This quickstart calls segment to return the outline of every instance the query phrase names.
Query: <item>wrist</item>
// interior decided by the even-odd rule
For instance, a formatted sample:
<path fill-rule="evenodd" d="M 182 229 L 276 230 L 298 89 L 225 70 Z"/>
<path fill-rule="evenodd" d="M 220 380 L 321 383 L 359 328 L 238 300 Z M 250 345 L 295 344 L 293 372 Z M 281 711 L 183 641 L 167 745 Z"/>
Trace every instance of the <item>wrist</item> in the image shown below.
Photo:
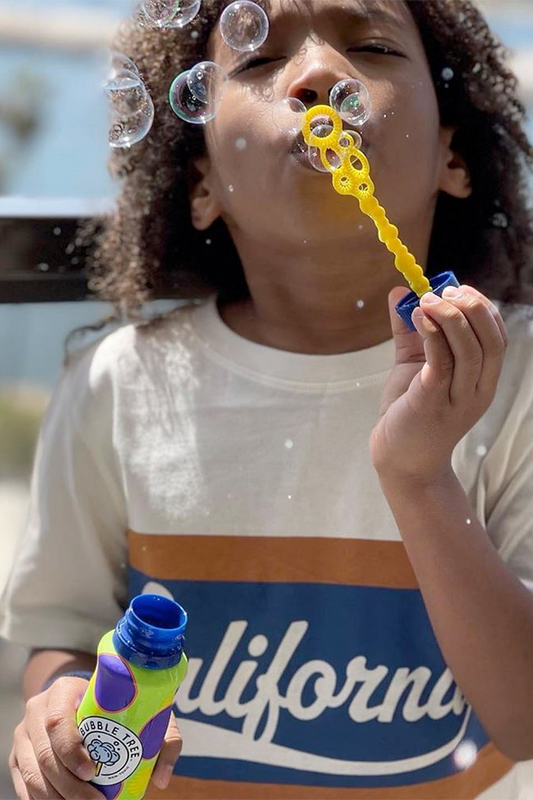
<path fill-rule="evenodd" d="M 439 469 L 423 475 L 402 473 L 398 471 L 377 470 L 379 482 L 384 491 L 394 491 L 406 493 L 414 495 L 447 486 L 452 482 L 456 480 L 456 475 L 450 462 Z"/>

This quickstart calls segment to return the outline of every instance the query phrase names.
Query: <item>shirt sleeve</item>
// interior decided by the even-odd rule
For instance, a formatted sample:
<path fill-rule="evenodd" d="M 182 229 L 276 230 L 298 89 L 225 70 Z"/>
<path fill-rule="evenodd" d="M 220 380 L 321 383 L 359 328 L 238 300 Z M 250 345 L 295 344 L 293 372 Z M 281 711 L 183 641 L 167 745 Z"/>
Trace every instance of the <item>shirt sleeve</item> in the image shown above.
<path fill-rule="evenodd" d="M 126 513 L 118 460 L 113 444 L 113 380 L 110 371 L 98 356 L 99 347 L 93 345 L 74 357 L 74 362 L 63 369 L 41 427 L 34 461 L 27 521 L 17 544 L 13 566 L 0 601 L 0 634 L 11 641 L 33 648 L 70 649 L 94 652 L 101 636 L 114 627 L 127 603 L 126 568 Z"/>

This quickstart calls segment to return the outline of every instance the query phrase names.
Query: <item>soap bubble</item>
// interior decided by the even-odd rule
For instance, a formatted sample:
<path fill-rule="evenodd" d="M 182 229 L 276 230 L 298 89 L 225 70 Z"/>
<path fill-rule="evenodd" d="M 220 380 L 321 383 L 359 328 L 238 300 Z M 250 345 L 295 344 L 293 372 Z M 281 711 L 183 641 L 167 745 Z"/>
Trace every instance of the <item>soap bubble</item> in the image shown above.
<path fill-rule="evenodd" d="M 319 148 L 314 146 L 309 146 L 308 151 L 308 155 L 310 163 L 317 171 L 324 172 L 331 172 L 328 168 L 324 166 L 321 156 L 321 152 Z M 333 125 L 322 122 L 315 122 L 314 119 L 312 126 L 312 134 L 318 138 L 325 138 L 331 134 L 333 130 Z M 337 169 L 342 163 L 340 157 L 332 150 L 328 148 L 325 153 L 326 159 L 333 169 Z"/>
<path fill-rule="evenodd" d="M 367 88 L 359 81 L 355 79 L 347 79 L 337 82 L 330 92 L 330 105 L 340 114 L 341 118 L 353 125 L 362 126 L 369 118 L 371 114 L 371 103 L 369 94 Z"/>
<path fill-rule="evenodd" d="M 220 100 L 224 87 L 228 79 L 227 75 L 223 68 L 214 62 L 204 61 L 197 64 L 188 71 L 187 78 L 187 83 L 191 93 L 203 103 L 209 105 L 217 105 Z"/>
<path fill-rule="evenodd" d="M 349 137 L 344 134 L 348 134 L 351 138 L 356 149 L 361 149 L 362 143 L 362 138 L 360 134 L 356 131 L 350 130 L 349 129 L 345 131 L 344 130 L 339 143 L 342 147 L 348 147 L 353 143 L 349 141 Z"/>
<path fill-rule="evenodd" d="M 133 73 L 122 73 L 114 79 L 103 85 L 108 98 L 110 109 L 110 118 L 109 143 L 113 148 L 128 147 L 137 143 L 145 137 L 151 129 L 154 118 L 154 105 L 148 92 L 139 77 Z"/>
<path fill-rule="evenodd" d="M 281 131 L 295 137 L 301 132 L 303 120 L 307 109 L 304 103 L 298 99 L 293 97 L 287 97 L 280 101 L 275 103 L 272 108 L 272 115 L 273 121 L 277 128 Z M 302 151 L 305 152 L 306 145 L 302 144 Z"/>
<path fill-rule="evenodd" d="M 491 223 L 493 227 L 500 228 L 504 229 L 508 227 L 509 222 L 507 216 L 502 212 L 496 212 L 491 218 Z"/>
<path fill-rule="evenodd" d="M 256 50 L 264 43 L 268 35 L 269 27 L 268 17 L 263 9 L 255 3 L 248 0 L 237 0 L 224 9 L 220 19 L 220 32 L 225 43 L 233 49 L 243 52 Z"/>
<path fill-rule="evenodd" d="M 201 5 L 201 0 L 146 0 L 141 5 L 137 18 L 138 24 L 142 27 L 147 26 L 159 28 L 182 28 L 194 19 L 200 11 Z"/>
<path fill-rule="evenodd" d="M 109 50 L 109 57 L 108 80 L 112 80 L 125 73 L 132 76 L 136 75 L 140 78 L 138 69 L 134 62 L 129 57 L 124 54 L 114 50 Z"/>
<path fill-rule="evenodd" d="M 165 25 L 164 28 L 183 28 L 193 20 L 199 13 L 201 6 L 201 0 L 177 0 L 176 4 L 177 8 L 175 13 Z M 198 38 L 199 34 L 196 30 L 191 33 L 191 38 Z"/>
<path fill-rule="evenodd" d="M 162 27 L 168 22 L 169 22 L 177 11 L 178 0 L 144 0 L 141 9 L 152 24 L 158 27 Z"/>
<path fill-rule="evenodd" d="M 441 71 L 441 76 L 444 81 L 451 81 L 454 76 L 454 70 L 448 67 L 446 67 Z"/>
<path fill-rule="evenodd" d="M 214 118 L 216 113 L 218 97 L 207 97 L 208 102 L 204 102 L 195 94 L 191 90 L 188 81 L 190 70 L 183 72 L 174 79 L 169 90 L 169 102 L 174 112 L 180 119 L 193 124 L 204 124 Z"/>

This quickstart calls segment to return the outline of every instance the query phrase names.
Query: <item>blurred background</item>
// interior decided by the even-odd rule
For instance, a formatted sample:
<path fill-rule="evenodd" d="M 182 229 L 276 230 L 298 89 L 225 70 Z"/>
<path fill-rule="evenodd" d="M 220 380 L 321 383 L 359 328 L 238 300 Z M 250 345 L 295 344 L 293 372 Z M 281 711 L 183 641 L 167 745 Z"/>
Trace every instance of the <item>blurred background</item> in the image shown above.
<path fill-rule="evenodd" d="M 88 216 L 102 206 L 112 205 L 116 188 L 107 173 L 107 106 L 101 87 L 107 46 L 122 17 L 134 7 L 130 0 L 0 0 L 0 218 L 50 218 L 64 214 Z M 28 485 L 38 428 L 60 370 L 64 337 L 74 327 L 100 319 L 108 310 L 104 304 L 93 301 L 79 301 L 7 303 L 0 293 L 0 592 L 6 580 L 18 537 L 24 525 L 28 500 Z M 486 0 L 481 4 L 496 32 L 513 53 L 513 66 L 520 80 L 522 96 L 529 109 L 529 136 L 533 138 L 533 0 Z M 23 713 L 20 685 L 26 654 L 23 649 L 0 640 L 0 800 L 10 800 L 14 795 L 7 768 L 13 728 Z M 52 229 L 63 247 L 61 227 Z M 36 270 L 46 271 L 47 263 L 36 263 Z M 72 253 L 72 244 L 65 244 L 65 255 Z"/>

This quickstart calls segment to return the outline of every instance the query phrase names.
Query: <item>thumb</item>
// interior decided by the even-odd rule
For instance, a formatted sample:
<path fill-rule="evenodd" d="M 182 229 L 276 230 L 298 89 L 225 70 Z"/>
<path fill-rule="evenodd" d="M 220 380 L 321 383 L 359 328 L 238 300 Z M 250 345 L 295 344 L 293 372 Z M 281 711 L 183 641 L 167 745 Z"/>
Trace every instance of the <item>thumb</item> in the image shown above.
<path fill-rule="evenodd" d="M 174 714 L 171 713 L 168 726 L 163 743 L 152 778 L 156 786 L 160 789 L 166 789 L 170 781 L 175 763 L 179 757 L 182 747 L 182 740 Z"/>
<path fill-rule="evenodd" d="M 396 352 L 396 364 L 409 363 L 413 361 L 419 361 L 424 359 L 424 346 L 423 339 L 416 330 L 412 331 L 398 314 L 395 308 L 398 302 L 404 298 L 411 290 L 404 286 L 396 286 L 388 293 L 388 306 L 391 323 L 391 330 L 395 342 Z"/>

